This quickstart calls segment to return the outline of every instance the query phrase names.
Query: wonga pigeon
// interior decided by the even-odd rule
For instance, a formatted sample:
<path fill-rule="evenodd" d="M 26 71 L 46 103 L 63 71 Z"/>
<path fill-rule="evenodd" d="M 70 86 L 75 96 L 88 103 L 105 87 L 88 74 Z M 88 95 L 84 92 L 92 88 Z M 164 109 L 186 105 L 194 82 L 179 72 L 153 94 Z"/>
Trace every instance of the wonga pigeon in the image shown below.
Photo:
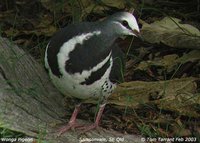
<path fill-rule="evenodd" d="M 99 99 L 102 101 L 98 112 L 96 118 L 95 123 L 89 126 L 83 127 L 84 131 L 87 131 L 98 127 L 101 116 L 103 111 L 106 104 L 106 99 L 112 92 L 115 88 L 117 83 L 122 79 L 123 73 L 123 54 L 122 52 L 115 42 L 116 39 L 122 37 L 130 35 L 135 36 L 139 36 L 140 31 L 137 22 L 135 18 L 131 13 L 125 12 L 119 12 L 101 21 L 93 22 L 85 22 L 74 24 L 69 25 L 56 33 L 51 39 L 47 46 L 45 54 L 45 66 L 49 73 L 51 79 L 53 83 L 62 94 L 84 100 L 86 99 L 93 98 L 97 100 Z M 81 104 L 77 104 L 68 124 L 62 128 L 61 127 L 60 134 L 61 134 L 70 129 L 79 126 L 76 122 L 76 117 L 80 109 Z"/>

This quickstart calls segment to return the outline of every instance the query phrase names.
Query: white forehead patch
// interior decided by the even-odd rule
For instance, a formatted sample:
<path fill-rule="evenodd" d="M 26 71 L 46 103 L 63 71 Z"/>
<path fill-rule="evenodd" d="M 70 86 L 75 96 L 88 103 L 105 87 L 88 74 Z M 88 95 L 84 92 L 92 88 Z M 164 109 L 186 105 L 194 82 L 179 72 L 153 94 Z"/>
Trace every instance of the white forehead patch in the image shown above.
<path fill-rule="evenodd" d="M 132 14 L 125 12 L 127 13 L 123 13 L 125 14 L 121 17 L 122 20 L 126 20 L 131 28 L 137 30 L 139 33 L 139 29 L 138 24 L 135 18 Z"/>

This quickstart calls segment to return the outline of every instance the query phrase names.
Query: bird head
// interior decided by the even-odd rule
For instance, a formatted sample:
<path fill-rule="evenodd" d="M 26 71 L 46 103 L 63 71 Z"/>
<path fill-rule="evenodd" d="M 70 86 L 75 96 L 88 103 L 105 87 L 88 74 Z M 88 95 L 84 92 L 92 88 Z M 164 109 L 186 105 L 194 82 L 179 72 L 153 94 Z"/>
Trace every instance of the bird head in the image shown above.
<path fill-rule="evenodd" d="M 140 36 L 140 32 L 138 24 L 135 18 L 131 13 L 125 12 L 119 12 L 115 14 L 110 16 L 107 20 L 110 26 L 109 26 L 115 33 L 121 37 L 130 35 L 138 37 L 142 37 Z"/>

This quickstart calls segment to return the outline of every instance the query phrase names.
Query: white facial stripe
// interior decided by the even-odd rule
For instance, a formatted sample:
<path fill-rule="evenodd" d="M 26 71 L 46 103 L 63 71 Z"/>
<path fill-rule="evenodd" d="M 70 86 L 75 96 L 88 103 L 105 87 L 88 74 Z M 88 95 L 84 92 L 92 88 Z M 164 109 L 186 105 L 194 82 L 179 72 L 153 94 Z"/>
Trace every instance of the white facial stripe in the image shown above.
<path fill-rule="evenodd" d="M 90 39 L 91 37 L 95 35 L 98 35 L 102 32 L 100 31 L 93 31 L 95 32 L 86 33 L 76 36 L 64 43 L 60 49 L 59 53 L 57 55 L 59 68 L 62 73 L 65 73 L 65 63 L 68 59 L 69 61 L 69 56 L 70 52 L 72 52 L 75 48 L 77 44 L 83 44 L 84 41 Z"/>
<path fill-rule="evenodd" d="M 134 16 L 131 15 L 131 16 L 126 19 L 129 24 L 129 25 L 132 29 L 133 31 L 134 29 L 137 30 L 139 33 L 139 29 L 138 24 Z"/>

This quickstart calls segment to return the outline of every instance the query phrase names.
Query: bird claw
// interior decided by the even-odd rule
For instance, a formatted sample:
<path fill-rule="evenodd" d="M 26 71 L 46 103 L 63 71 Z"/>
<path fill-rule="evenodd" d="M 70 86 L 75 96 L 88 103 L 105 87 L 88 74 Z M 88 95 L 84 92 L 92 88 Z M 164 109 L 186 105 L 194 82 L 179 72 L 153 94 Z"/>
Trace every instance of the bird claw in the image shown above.
<path fill-rule="evenodd" d="M 81 130 L 83 130 L 79 133 L 81 134 L 85 133 L 94 129 L 98 129 L 99 126 L 97 126 L 99 125 L 94 123 L 88 126 L 83 126 L 76 129 Z"/>
<path fill-rule="evenodd" d="M 62 134 L 70 130 L 70 129 L 75 130 L 75 128 L 79 128 L 83 126 L 84 125 L 81 125 L 77 123 L 68 123 L 68 124 L 64 126 L 58 130 L 58 134 L 57 137 L 61 136 Z"/>
<path fill-rule="evenodd" d="M 95 123 L 88 126 L 81 125 L 76 123 L 69 123 L 65 126 L 64 126 L 58 130 L 58 134 L 57 137 L 59 137 L 64 133 L 72 129 L 73 130 L 78 129 L 76 130 L 81 130 L 80 134 L 79 135 L 83 134 L 94 129 L 98 129 L 99 126 L 96 124 Z"/>

